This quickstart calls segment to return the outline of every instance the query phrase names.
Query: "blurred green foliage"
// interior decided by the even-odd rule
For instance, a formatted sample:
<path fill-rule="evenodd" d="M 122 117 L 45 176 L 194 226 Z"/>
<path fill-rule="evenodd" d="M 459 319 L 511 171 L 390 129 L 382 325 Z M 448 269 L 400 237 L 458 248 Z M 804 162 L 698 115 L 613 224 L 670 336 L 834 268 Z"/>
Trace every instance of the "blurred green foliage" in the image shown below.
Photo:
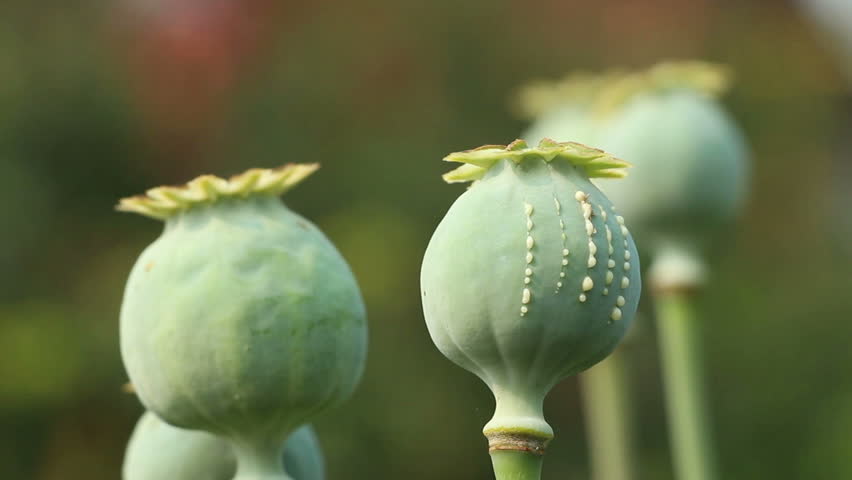
<path fill-rule="evenodd" d="M 491 468 L 480 431 L 494 406 L 484 385 L 446 360 L 433 348 L 422 319 L 418 292 L 419 262 L 432 229 L 463 187 L 442 184 L 443 154 L 481 144 L 510 142 L 525 126 L 511 115 L 510 100 L 519 85 L 533 78 L 554 78 L 572 70 L 645 65 L 666 58 L 701 58 L 730 64 L 738 78 L 726 102 L 753 143 L 754 169 L 750 207 L 714 264 L 713 282 L 700 303 L 713 418 L 725 478 L 848 478 L 852 473 L 852 376 L 849 371 L 851 245 L 848 158 L 839 141 L 850 127 L 851 104 L 839 71 L 814 28 L 788 2 L 675 0 L 403 2 L 238 2 L 224 13 L 192 12 L 206 3 L 169 1 L 73 2 L 12 0 L 0 4 L 0 97 L 0 321 L 0 479 L 117 479 L 126 441 L 142 407 L 120 388 L 126 380 L 118 353 L 117 318 L 124 280 L 137 254 L 158 235 L 159 224 L 111 210 L 117 199 L 155 185 L 178 183 L 204 172 L 226 174 L 293 161 L 320 161 L 324 168 L 284 200 L 323 228 L 348 259 L 362 285 L 371 321 L 371 351 L 365 379 L 353 399 L 316 422 L 332 478 L 487 479 Z M 651 318 L 648 314 L 638 323 L 630 351 L 643 479 L 671 478 Z M 546 413 L 556 433 L 543 478 L 585 478 L 587 469 L 583 424 L 574 380 L 560 384 L 547 401 Z"/>

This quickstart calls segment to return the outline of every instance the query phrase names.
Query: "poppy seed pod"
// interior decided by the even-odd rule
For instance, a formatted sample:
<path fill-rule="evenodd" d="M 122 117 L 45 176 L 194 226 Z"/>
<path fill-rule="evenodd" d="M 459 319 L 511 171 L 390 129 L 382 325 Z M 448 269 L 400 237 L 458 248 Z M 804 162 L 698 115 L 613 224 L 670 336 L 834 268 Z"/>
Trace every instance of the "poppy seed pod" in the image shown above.
<path fill-rule="evenodd" d="M 123 480 L 231 480 L 237 469 L 236 459 L 230 446 L 226 440 L 206 432 L 180 429 L 164 422 L 150 412 L 146 412 L 139 420 L 128 443 L 123 466 Z M 299 428 L 290 435 L 283 447 L 283 463 L 285 471 L 295 480 L 324 480 L 324 462 L 317 437 L 312 428 L 307 425 Z"/>
<path fill-rule="evenodd" d="M 716 99 L 728 88 L 729 73 L 718 65 L 692 61 L 661 63 L 644 72 L 601 74 L 594 90 L 583 86 L 589 83 L 568 79 L 548 85 L 538 84 L 527 88 L 534 94 L 522 95 L 521 101 L 536 118 L 526 133 L 532 137 L 546 136 L 579 138 L 630 160 L 635 167 L 628 178 L 620 181 L 595 180 L 596 185 L 621 209 L 642 241 L 642 247 L 656 257 L 651 275 L 655 283 L 699 284 L 703 276 L 703 266 L 697 259 L 741 208 L 746 194 L 748 168 L 745 142 L 736 125 Z"/>
<path fill-rule="evenodd" d="M 591 182 L 589 177 L 621 177 L 627 164 L 599 150 L 574 143 L 558 143 L 545 139 L 534 149 L 519 139 L 506 147 L 491 146 L 449 155 L 445 160 L 465 164 L 444 176 L 447 182 L 474 181 L 473 185 L 456 200 L 436 229 L 425 252 L 421 273 L 421 292 L 425 319 L 434 344 L 449 359 L 478 376 L 491 388 L 496 400 L 496 412 L 484 429 L 491 452 L 507 450 L 541 455 L 554 433 L 542 415 L 542 401 L 554 384 L 595 364 L 611 352 L 631 324 L 640 295 L 639 267 L 635 246 L 624 221 L 607 198 Z"/>
<path fill-rule="evenodd" d="M 718 66 L 693 62 L 687 63 L 660 64 L 647 71 L 626 76 L 601 94 L 605 119 L 599 126 L 595 141 L 607 150 L 630 159 L 634 166 L 630 177 L 621 182 L 597 182 L 601 189 L 615 202 L 620 205 L 643 241 L 643 247 L 656 253 L 672 244 L 693 246 L 702 250 L 720 231 L 720 227 L 735 218 L 745 200 L 747 183 L 747 151 L 744 139 L 734 122 L 715 98 L 727 85 L 727 73 Z"/>
<path fill-rule="evenodd" d="M 291 431 L 328 406 L 339 403 L 352 393 L 363 371 L 366 349 L 366 320 L 362 297 L 348 265 L 330 242 L 312 223 L 285 207 L 277 197 L 314 171 L 318 166 L 293 164 L 274 170 L 250 170 L 229 180 L 204 175 L 181 187 L 160 187 L 148 191 L 146 196 L 123 199 L 118 208 L 165 220 L 165 232 L 141 254 L 129 275 L 121 310 L 120 334 L 122 359 L 142 404 L 169 423 L 182 428 L 205 430 L 229 439 L 236 450 L 239 480 L 275 480 L 288 478 L 281 467 L 281 447 Z"/>

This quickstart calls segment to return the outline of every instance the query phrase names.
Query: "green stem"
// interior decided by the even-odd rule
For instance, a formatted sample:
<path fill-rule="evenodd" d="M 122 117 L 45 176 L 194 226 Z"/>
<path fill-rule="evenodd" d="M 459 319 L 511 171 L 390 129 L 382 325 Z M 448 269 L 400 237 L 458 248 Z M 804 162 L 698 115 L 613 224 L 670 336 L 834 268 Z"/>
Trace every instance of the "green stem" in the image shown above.
<path fill-rule="evenodd" d="M 543 460 L 543 456 L 538 454 L 516 450 L 492 450 L 491 457 L 496 480 L 540 480 Z"/>
<path fill-rule="evenodd" d="M 623 349 L 619 348 L 604 360 L 579 376 L 590 446 L 592 480 L 629 480 L 633 479 L 633 457 L 628 384 L 626 380 Z"/>
<path fill-rule="evenodd" d="M 657 312 L 657 322 L 663 375 L 668 410 L 670 437 L 676 476 L 679 480 L 711 480 L 715 478 L 714 452 L 712 451 L 704 399 L 701 362 L 696 335 L 698 326 L 692 310 L 689 297 L 683 290 L 668 289 L 654 292 Z"/>

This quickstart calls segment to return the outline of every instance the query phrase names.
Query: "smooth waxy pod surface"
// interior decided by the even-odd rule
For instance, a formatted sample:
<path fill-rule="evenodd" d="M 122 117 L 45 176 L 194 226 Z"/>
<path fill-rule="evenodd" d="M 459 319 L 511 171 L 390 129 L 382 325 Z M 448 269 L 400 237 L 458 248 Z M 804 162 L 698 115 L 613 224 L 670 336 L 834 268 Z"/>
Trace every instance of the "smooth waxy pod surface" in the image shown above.
<path fill-rule="evenodd" d="M 226 440 L 206 432 L 180 429 L 164 422 L 150 412 L 146 412 L 137 423 L 126 450 L 123 468 L 123 480 L 231 480 L 237 469 L 237 462 L 231 446 Z M 295 480 L 324 480 L 324 460 L 316 435 L 311 426 L 302 426 L 293 432 L 284 445 L 283 460 L 284 469 Z"/>
<path fill-rule="evenodd" d="M 555 383 L 596 363 L 612 351 L 632 322 L 640 294 L 639 266 L 635 246 L 623 219 L 610 202 L 591 182 L 589 177 L 621 177 L 626 163 L 601 151 L 578 144 L 543 140 L 537 148 L 528 148 L 522 140 L 505 147 L 491 146 L 447 156 L 446 160 L 465 164 L 444 176 L 447 181 L 475 180 L 474 185 L 457 199 L 435 231 L 424 256 L 421 273 L 421 292 L 425 318 L 432 340 L 446 357 L 480 377 L 490 387 L 496 398 L 496 413 L 484 430 L 497 463 L 503 450 L 541 454 L 553 433 L 542 414 L 542 400 Z"/>
<path fill-rule="evenodd" d="M 316 169 L 316 165 L 289 165 L 277 170 L 252 170 L 228 180 L 210 176 L 199 177 L 183 187 L 161 187 L 147 191 L 147 195 L 123 200 L 118 208 L 165 220 L 165 232 L 140 255 L 128 279 L 121 311 L 121 351 L 125 366 L 143 404 L 169 423 L 185 428 L 204 430 L 226 437 L 234 446 L 239 465 L 237 480 L 276 480 L 288 478 L 280 466 L 281 448 L 291 431 L 328 406 L 345 400 L 355 388 L 363 369 L 366 350 L 366 318 L 360 291 L 346 263 L 330 242 L 312 223 L 285 207 L 277 197 Z"/>

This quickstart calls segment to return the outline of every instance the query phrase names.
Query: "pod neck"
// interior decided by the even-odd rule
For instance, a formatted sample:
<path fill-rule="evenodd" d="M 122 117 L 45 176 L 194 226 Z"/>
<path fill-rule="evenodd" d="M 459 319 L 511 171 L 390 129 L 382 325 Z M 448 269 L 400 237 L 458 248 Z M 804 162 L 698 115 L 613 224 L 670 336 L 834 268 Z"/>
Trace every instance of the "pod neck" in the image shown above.
<path fill-rule="evenodd" d="M 504 388 L 496 385 L 491 387 L 495 397 L 496 406 L 494 417 L 484 426 L 483 433 L 488 439 L 490 451 L 503 450 L 508 450 L 529 452 L 539 455 L 543 454 L 547 444 L 553 437 L 553 430 L 545 420 L 543 414 L 543 405 L 544 393 L 521 388 Z"/>
<path fill-rule="evenodd" d="M 239 442 L 233 442 L 234 450 L 237 460 L 237 473 L 233 480 L 292 480 L 284 470 L 282 463 L 282 446 L 275 447 L 274 443 L 250 444 Z"/>

